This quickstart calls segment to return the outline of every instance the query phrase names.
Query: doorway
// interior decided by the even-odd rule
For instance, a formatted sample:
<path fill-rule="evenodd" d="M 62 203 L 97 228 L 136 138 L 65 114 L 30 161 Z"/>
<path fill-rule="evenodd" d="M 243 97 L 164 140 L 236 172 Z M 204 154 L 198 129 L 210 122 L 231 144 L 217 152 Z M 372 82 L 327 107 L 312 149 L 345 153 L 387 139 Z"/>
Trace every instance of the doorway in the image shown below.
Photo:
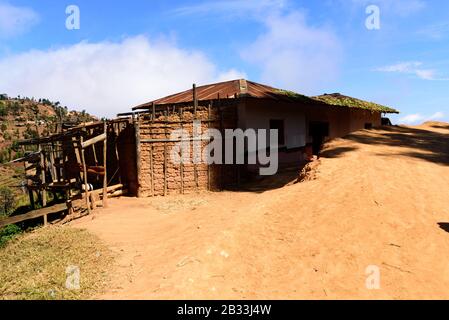
<path fill-rule="evenodd" d="M 327 122 L 318 121 L 314 121 L 309 123 L 309 135 L 310 135 L 312 139 L 312 143 L 313 153 L 315 155 L 319 155 L 325 140 L 325 138 L 329 136 L 329 123 Z"/>

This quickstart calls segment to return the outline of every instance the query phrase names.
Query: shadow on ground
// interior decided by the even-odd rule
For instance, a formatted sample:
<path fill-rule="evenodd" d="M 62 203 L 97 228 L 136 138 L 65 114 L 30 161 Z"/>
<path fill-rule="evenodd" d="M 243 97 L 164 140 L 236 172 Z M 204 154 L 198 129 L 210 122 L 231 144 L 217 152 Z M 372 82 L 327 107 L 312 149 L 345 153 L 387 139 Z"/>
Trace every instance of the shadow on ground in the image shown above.
<path fill-rule="evenodd" d="M 448 129 L 448 133 L 441 133 L 429 130 L 406 127 L 399 126 L 385 127 L 370 130 L 368 134 L 364 131 L 348 135 L 344 139 L 364 144 L 375 145 L 382 145 L 396 147 L 407 149 L 394 155 L 390 154 L 378 154 L 384 156 L 398 156 L 398 155 L 417 158 L 439 164 L 445 165 L 449 165 L 449 126 L 439 125 L 439 129 Z"/>
<path fill-rule="evenodd" d="M 237 191 L 250 192 L 263 193 L 263 192 L 284 187 L 289 184 L 294 183 L 298 179 L 299 173 L 304 164 L 300 165 L 293 165 L 285 167 L 281 167 L 276 175 L 270 176 L 259 176 L 250 178 L 245 182 L 238 187 L 233 188 L 229 188 L 228 191 Z"/>
<path fill-rule="evenodd" d="M 342 156 L 346 153 L 357 150 L 357 148 L 355 147 L 337 147 L 333 148 L 330 148 L 323 150 L 320 154 L 321 157 L 328 158 L 337 158 Z"/>
<path fill-rule="evenodd" d="M 439 227 L 443 230 L 449 233 L 449 223 L 445 222 L 444 223 L 442 222 L 437 224 L 439 225 Z"/>

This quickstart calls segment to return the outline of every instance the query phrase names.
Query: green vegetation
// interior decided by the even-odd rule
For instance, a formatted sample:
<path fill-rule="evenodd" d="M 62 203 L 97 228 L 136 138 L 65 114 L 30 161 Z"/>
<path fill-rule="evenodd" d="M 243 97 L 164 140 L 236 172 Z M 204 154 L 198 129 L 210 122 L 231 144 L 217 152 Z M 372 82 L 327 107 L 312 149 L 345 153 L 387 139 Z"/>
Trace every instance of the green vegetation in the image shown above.
<path fill-rule="evenodd" d="M 0 248 L 3 248 L 8 242 L 12 240 L 19 235 L 22 231 L 18 226 L 14 225 L 9 225 L 2 228 L 0 230 Z"/>
<path fill-rule="evenodd" d="M 280 89 L 276 91 L 277 94 L 285 96 L 293 100 L 304 102 L 314 102 L 312 99 L 304 95 L 297 93 L 293 91 L 285 90 L 280 90 Z"/>
<path fill-rule="evenodd" d="M 0 188 L 0 214 L 4 215 L 8 215 L 15 207 L 15 197 L 14 193 L 9 187 L 3 186 L 1 187 Z"/>
<path fill-rule="evenodd" d="M 336 106 L 341 106 L 345 107 L 362 109 L 367 110 L 374 112 L 389 113 L 399 113 L 399 111 L 389 107 L 366 101 L 346 96 L 337 93 L 335 94 L 327 94 L 315 97 L 312 98 L 315 100 Z"/>
<path fill-rule="evenodd" d="M 13 235 L 11 240 L 0 251 L 0 299 L 39 299 L 43 300 L 66 299 L 86 299 L 102 292 L 109 282 L 108 274 L 113 263 L 113 255 L 96 237 L 84 230 L 66 227 L 47 227 L 38 229 L 30 233 L 17 236 Z M 69 266 L 75 266 L 79 268 L 80 282 L 79 290 L 66 288 L 66 282 L 69 274 L 67 273 Z M 8 232 L 14 233 L 13 229 Z"/>
<path fill-rule="evenodd" d="M 3 117 L 7 115 L 7 108 L 6 104 L 2 101 L 0 101 L 0 116 Z"/>

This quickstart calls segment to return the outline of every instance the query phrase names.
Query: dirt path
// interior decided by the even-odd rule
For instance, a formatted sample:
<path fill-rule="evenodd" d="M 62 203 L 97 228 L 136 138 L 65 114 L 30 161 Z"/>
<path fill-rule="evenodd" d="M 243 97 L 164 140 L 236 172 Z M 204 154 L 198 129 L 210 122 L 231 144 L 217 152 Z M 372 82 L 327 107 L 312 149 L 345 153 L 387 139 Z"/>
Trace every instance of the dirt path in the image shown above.
<path fill-rule="evenodd" d="M 87 218 L 75 222 L 73 226 L 86 228 L 101 237 L 119 256 L 114 277 L 114 286 L 103 298 L 160 299 L 180 298 L 279 299 L 318 298 L 395 298 L 449 298 L 449 235 L 438 223 L 449 223 L 449 126 L 442 124 L 430 124 L 422 127 L 399 128 L 358 132 L 344 139 L 338 139 L 327 145 L 316 180 L 259 193 L 243 192 L 230 192 L 151 199 L 120 199 L 111 201 L 111 207 L 100 212 L 95 220 Z M 365 283 L 367 276 L 365 272 L 369 265 L 377 265 L 381 271 L 380 290 L 367 290 Z"/>

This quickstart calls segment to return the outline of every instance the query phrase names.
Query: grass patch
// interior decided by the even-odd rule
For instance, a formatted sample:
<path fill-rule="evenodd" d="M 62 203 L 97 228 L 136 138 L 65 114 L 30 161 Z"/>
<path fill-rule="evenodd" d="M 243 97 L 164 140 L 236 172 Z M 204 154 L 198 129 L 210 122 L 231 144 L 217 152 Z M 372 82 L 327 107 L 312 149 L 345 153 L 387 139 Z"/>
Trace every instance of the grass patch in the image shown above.
<path fill-rule="evenodd" d="M 67 227 L 46 227 L 17 237 L 9 241 L 5 247 L 0 249 L 0 299 L 50 300 L 73 299 L 87 299 L 98 293 L 102 292 L 109 282 L 108 272 L 113 260 L 112 253 L 96 237 L 84 230 Z M 66 271 L 69 266 L 77 266 L 80 271 L 80 288 L 76 290 L 66 288 L 67 276 Z"/>
<path fill-rule="evenodd" d="M 9 241 L 13 239 L 19 234 L 22 232 L 21 228 L 15 225 L 9 225 L 2 228 L 0 228 L 0 248 L 4 247 L 8 241 Z"/>

